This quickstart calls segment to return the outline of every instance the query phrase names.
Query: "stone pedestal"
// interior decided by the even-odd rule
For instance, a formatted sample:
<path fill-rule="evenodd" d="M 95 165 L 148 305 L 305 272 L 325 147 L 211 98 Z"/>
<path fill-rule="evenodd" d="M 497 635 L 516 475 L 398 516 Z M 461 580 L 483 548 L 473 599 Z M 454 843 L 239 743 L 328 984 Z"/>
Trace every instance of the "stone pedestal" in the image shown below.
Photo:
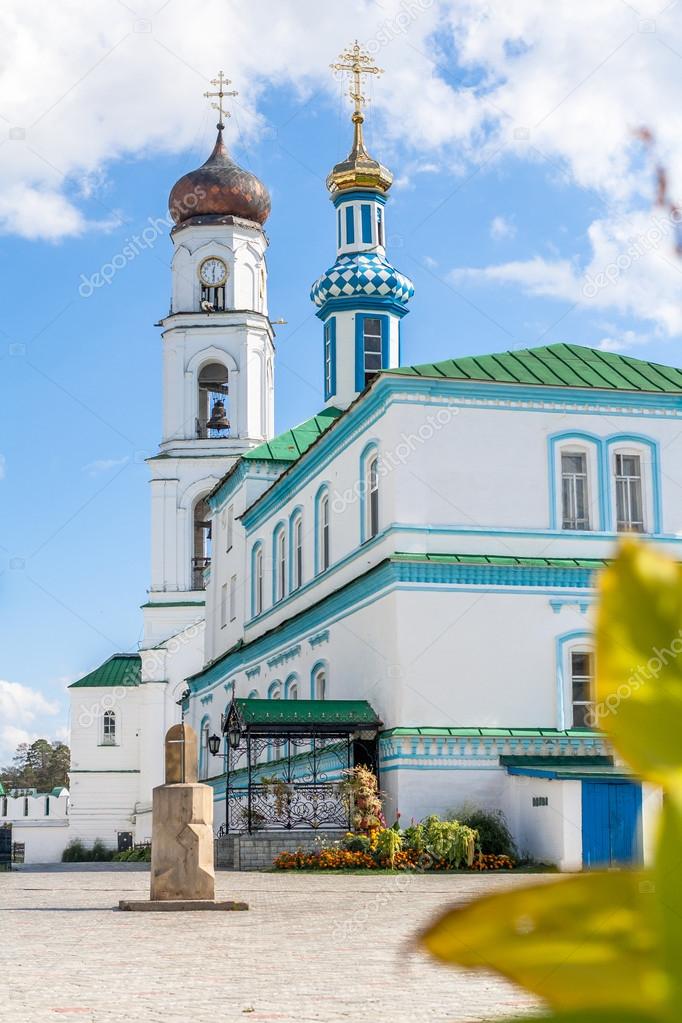
<path fill-rule="evenodd" d="M 153 790 L 153 830 L 150 896 L 151 900 L 214 900 L 215 894 L 213 851 L 213 791 L 208 785 L 196 784 L 164 784 Z"/>

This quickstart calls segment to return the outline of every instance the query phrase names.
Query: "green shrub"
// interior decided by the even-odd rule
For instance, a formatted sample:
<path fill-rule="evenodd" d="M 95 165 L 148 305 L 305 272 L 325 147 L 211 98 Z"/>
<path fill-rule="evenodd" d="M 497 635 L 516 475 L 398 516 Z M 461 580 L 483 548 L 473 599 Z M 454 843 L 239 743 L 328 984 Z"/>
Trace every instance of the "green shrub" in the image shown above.
<path fill-rule="evenodd" d="M 91 859 L 96 862 L 104 862 L 111 861 L 114 855 L 113 850 L 107 848 L 102 840 L 98 838 L 94 842 L 90 854 Z"/>
<path fill-rule="evenodd" d="M 455 819 L 477 831 L 480 850 L 483 854 L 506 855 L 513 859 L 518 858 L 517 850 L 505 816 L 501 810 L 493 810 L 480 808 L 472 805 L 465 805 L 459 810 L 448 815 L 450 819 Z"/>
<path fill-rule="evenodd" d="M 472 866 L 477 838 L 476 830 L 461 820 L 442 820 L 436 815 L 431 815 L 418 824 L 413 824 L 403 832 L 403 847 L 414 851 L 419 854 L 426 853 L 438 861 L 444 861 L 449 867 Z"/>
<path fill-rule="evenodd" d="M 341 841 L 341 847 L 345 850 L 355 852 L 370 853 L 370 840 L 368 836 L 363 834 L 349 834 Z"/>
<path fill-rule="evenodd" d="M 72 839 L 67 845 L 63 851 L 62 856 L 62 862 L 82 862 L 89 859 L 89 851 L 80 839 Z"/>

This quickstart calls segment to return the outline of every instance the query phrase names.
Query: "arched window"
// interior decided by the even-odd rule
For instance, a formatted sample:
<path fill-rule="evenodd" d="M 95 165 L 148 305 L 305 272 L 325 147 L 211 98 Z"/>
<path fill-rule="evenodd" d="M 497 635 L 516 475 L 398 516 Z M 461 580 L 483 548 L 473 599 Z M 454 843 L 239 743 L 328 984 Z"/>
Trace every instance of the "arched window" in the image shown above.
<path fill-rule="evenodd" d="M 316 573 L 322 573 L 330 567 L 330 503 L 328 490 L 325 486 L 319 490 L 316 499 L 316 534 L 315 538 L 316 560 Z"/>
<path fill-rule="evenodd" d="M 229 436 L 230 426 L 228 415 L 228 370 L 219 363 L 210 363 L 201 369 L 198 379 L 198 398 L 196 428 L 197 437 L 201 439 L 216 438 L 223 438 Z"/>
<path fill-rule="evenodd" d="M 273 537 L 273 565 L 274 569 L 273 586 L 273 603 L 280 601 L 286 596 L 286 538 L 284 525 L 280 523 L 275 529 Z"/>
<path fill-rule="evenodd" d="M 644 513 L 643 490 L 642 457 L 638 451 L 616 450 L 613 454 L 614 461 L 613 465 L 616 502 L 616 527 L 618 532 L 644 532 Z"/>
<path fill-rule="evenodd" d="M 115 712 L 111 710 L 106 710 L 103 716 L 103 726 L 102 741 L 103 745 L 116 745 L 116 723 Z"/>
<path fill-rule="evenodd" d="M 327 683 L 327 673 L 325 664 L 318 664 L 313 669 L 311 676 L 311 698 L 317 700 L 324 700 L 326 697 Z"/>
<path fill-rule="evenodd" d="M 254 546 L 252 557 L 252 616 L 258 616 L 263 610 L 263 554 L 262 545 L 259 543 Z"/>
<path fill-rule="evenodd" d="M 206 500 L 202 498 L 195 503 L 193 518 L 193 545 L 192 568 L 192 590 L 202 590 L 206 588 L 205 571 L 210 566 L 211 558 L 211 512 Z"/>
<path fill-rule="evenodd" d="M 295 512 L 291 521 L 291 591 L 296 590 L 302 585 L 303 573 L 303 521 L 301 512 Z"/>
<path fill-rule="evenodd" d="M 379 454 L 376 446 L 373 442 L 365 448 L 360 459 L 361 529 L 361 542 L 365 542 L 379 534 L 379 478 L 380 474 L 379 465 Z"/>
<path fill-rule="evenodd" d="M 257 699 L 259 698 L 259 694 L 257 689 L 252 689 L 249 693 L 247 698 L 250 699 Z"/>
<path fill-rule="evenodd" d="M 285 698 L 291 700 L 297 700 L 299 691 L 298 688 L 298 677 L 294 674 L 287 679 L 285 685 Z"/>
<path fill-rule="evenodd" d="M 268 689 L 268 699 L 275 700 L 280 700 L 282 697 L 282 688 L 281 681 L 278 679 L 271 683 Z"/>
<path fill-rule="evenodd" d="M 578 449 L 568 450 L 563 449 L 561 453 L 561 475 L 562 529 L 571 530 L 587 530 L 591 527 L 589 523 L 588 476 L 587 452 Z"/>

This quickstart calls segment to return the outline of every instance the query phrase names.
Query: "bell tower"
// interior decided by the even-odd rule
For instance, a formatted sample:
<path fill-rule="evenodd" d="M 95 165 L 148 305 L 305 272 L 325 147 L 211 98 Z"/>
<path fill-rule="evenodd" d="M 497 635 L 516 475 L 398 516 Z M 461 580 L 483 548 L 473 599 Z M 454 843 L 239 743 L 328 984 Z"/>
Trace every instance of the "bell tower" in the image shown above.
<path fill-rule="evenodd" d="M 206 580 L 210 567 L 212 537 L 206 497 L 241 454 L 274 435 L 274 356 L 273 329 L 268 316 L 266 251 L 268 243 L 263 227 L 270 211 L 270 197 L 261 180 L 235 163 L 222 140 L 227 111 L 223 108 L 229 82 L 221 72 L 213 82 L 216 91 L 206 93 L 219 113 L 215 146 L 203 166 L 182 176 L 170 191 L 169 208 L 173 221 L 172 292 L 169 314 L 161 320 L 163 353 L 163 425 L 159 453 L 148 460 L 151 470 L 152 522 L 152 573 L 145 619 L 143 647 L 164 641 L 202 613 Z"/>

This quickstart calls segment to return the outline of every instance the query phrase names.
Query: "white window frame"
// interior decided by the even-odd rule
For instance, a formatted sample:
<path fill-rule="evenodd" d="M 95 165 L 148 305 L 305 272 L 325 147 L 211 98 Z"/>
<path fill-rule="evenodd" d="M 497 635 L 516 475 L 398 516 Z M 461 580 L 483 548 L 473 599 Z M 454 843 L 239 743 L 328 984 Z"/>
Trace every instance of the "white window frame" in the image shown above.
<path fill-rule="evenodd" d="M 318 700 L 322 700 L 326 699 L 327 683 L 327 672 L 325 666 L 321 666 L 317 668 L 313 677 L 313 699 Z"/>
<path fill-rule="evenodd" d="M 363 318 L 362 330 L 363 386 L 367 387 L 373 377 L 380 373 L 382 369 L 383 356 L 382 339 L 382 321 L 380 316 L 368 315 Z M 379 335 L 367 333 L 367 323 L 375 320 L 378 324 Z M 379 364 L 377 368 L 368 368 L 367 363 L 368 355 L 371 355 L 375 360 L 378 355 Z M 373 350 L 368 350 L 368 343 L 371 340 L 374 345 L 374 341 L 378 341 L 378 352 Z"/>
<path fill-rule="evenodd" d="M 590 496 L 591 492 L 588 455 L 586 450 L 566 448 L 560 450 L 560 461 L 559 468 L 561 484 L 560 492 L 561 514 L 561 526 L 562 530 L 581 531 L 589 531 L 591 527 L 590 506 Z M 580 473 L 564 471 L 564 458 L 581 458 L 584 466 L 584 472 Z M 583 496 L 584 514 L 581 518 L 578 514 L 578 480 L 583 480 Z M 570 495 L 569 500 L 571 507 L 567 510 L 564 499 L 565 482 L 569 484 Z"/>
<path fill-rule="evenodd" d="M 595 652 L 592 646 L 583 642 L 577 642 L 569 646 L 567 653 L 568 700 L 569 714 L 569 727 L 585 727 L 584 722 L 575 722 L 575 707 L 580 706 L 590 707 L 594 710 L 596 705 L 595 688 Z M 575 700 L 574 695 L 574 682 L 579 679 L 583 680 L 588 679 L 591 684 L 591 700 Z M 574 674 L 573 661 L 574 655 L 586 655 L 590 658 L 591 666 L 591 673 L 587 675 Z"/>
<path fill-rule="evenodd" d="M 330 500 L 328 491 L 326 490 L 318 497 L 317 514 L 317 526 L 318 530 L 317 543 L 317 555 L 318 561 L 317 570 L 319 574 L 330 568 L 331 560 L 330 537 Z"/>
<path fill-rule="evenodd" d="M 236 620 L 236 596 L 237 578 L 236 574 L 231 576 L 229 587 L 229 621 L 232 622 Z"/>
<path fill-rule="evenodd" d="M 286 536 L 284 527 L 282 525 L 279 529 L 276 535 L 275 546 L 275 602 L 279 602 L 283 600 L 286 595 L 286 579 L 287 561 Z"/>
<path fill-rule="evenodd" d="M 293 592 L 301 587 L 303 579 L 303 521 L 302 516 L 299 512 L 294 520 L 292 531 L 292 549 L 291 553 L 292 563 L 291 587 Z"/>
<path fill-rule="evenodd" d="M 586 505 L 588 525 L 586 529 L 575 530 L 575 532 L 582 533 L 602 528 L 599 498 L 600 488 L 599 484 L 601 468 L 598 444 L 581 438 L 572 439 L 566 438 L 556 445 L 554 457 L 555 489 L 555 521 L 557 529 L 568 532 L 574 531 L 564 526 L 563 485 L 562 459 L 564 455 L 581 455 L 585 456 L 586 476 Z"/>
<path fill-rule="evenodd" d="M 107 709 L 102 716 L 102 732 L 101 745 L 106 746 L 118 746 L 116 713 L 112 709 Z M 113 720 L 113 728 L 108 728 L 107 723 Z"/>
<path fill-rule="evenodd" d="M 263 610 L 263 582 L 264 578 L 263 567 L 263 549 L 261 545 L 256 551 L 253 557 L 254 570 L 253 589 L 253 609 L 254 615 L 259 615 Z"/>
<path fill-rule="evenodd" d="M 230 505 L 227 510 L 226 531 L 226 553 L 230 552 L 233 546 L 234 540 L 234 506 Z"/>
<path fill-rule="evenodd" d="M 365 539 L 370 540 L 379 534 L 379 516 L 380 512 L 379 501 L 379 459 L 378 452 L 374 451 L 368 456 L 365 467 Z"/>
<path fill-rule="evenodd" d="M 650 506 L 651 487 L 650 482 L 650 455 L 648 449 L 639 445 L 621 444 L 610 447 L 609 455 L 610 483 L 612 490 L 612 503 L 613 525 L 614 530 L 618 532 L 632 532 L 645 533 L 649 532 L 648 523 L 652 521 L 652 510 Z M 619 480 L 639 479 L 640 500 L 642 517 L 641 522 L 641 528 L 637 529 L 619 526 L 618 509 Z M 627 458 L 634 457 L 639 460 L 639 477 L 627 477 L 618 473 L 619 461 L 623 457 Z M 627 487 L 628 504 L 631 500 L 631 487 Z"/>
<path fill-rule="evenodd" d="M 224 582 L 221 586 L 220 597 L 220 627 L 225 628 L 227 624 L 228 605 L 228 584 Z"/>

